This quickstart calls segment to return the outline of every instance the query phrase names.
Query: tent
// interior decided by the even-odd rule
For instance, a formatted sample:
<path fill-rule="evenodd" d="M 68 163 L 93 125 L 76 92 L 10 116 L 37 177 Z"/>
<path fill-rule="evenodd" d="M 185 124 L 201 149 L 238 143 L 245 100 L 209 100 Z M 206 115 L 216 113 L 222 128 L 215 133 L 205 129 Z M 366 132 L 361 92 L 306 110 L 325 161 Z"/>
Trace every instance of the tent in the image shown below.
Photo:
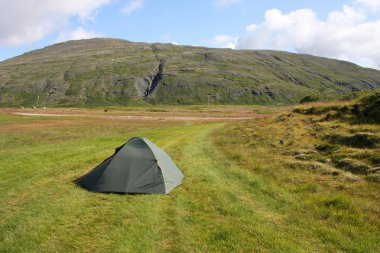
<path fill-rule="evenodd" d="M 114 154 L 105 160 L 88 173 L 74 181 L 74 182 L 92 192 L 134 193 L 152 193 L 167 194 L 176 187 L 181 184 L 184 176 L 172 160 L 167 153 L 146 138 L 135 137 L 116 149 Z"/>

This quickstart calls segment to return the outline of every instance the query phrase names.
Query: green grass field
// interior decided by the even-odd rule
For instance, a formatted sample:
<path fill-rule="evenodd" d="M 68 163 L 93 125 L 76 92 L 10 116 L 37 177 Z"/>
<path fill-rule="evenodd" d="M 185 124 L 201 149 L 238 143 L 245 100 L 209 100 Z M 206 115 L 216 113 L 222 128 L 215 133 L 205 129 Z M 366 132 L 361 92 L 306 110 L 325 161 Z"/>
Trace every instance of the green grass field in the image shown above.
<path fill-rule="evenodd" d="M 276 109 L 272 117 L 262 117 L 246 121 L 151 121 L 105 120 L 94 117 L 37 117 L 17 116 L 4 112 L 0 113 L 0 252 L 367 252 L 380 252 L 380 184 L 368 179 L 363 175 L 354 175 L 343 170 L 332 174 L 335 156 L 310 152 L 309 159 L 300 161 L 293 157 L 293 151 L 311 149 L 320 142 L 319 136 L 313 132 L 316 116 L 291 113 L 289 108 L 285 108 L 283 114 L 278 115 L 280 109 Z M 185 174 L 183 184 L 168 195 L 125 195 L 92 193 L 76 186 L 72 181 L 90 170 L 113 153 L 114 149 L 134 136 L 145 136 L 165 149 Z M 374 165 L 379 148 L 366 150 L 373 156 L 361 158 L 361 162 Z M 379 125 L 363 124 L 353 128 L 364 129 L 378 135 Z M 345 147 L 338 152 L 360 154 L 361 150 Z M 327 131 L 334 122 L 327 122 L 319 132 Z M 351 129 L 349 124 L 338 123 L 346 132 Z M 316 161 L 327 157 L 333 161 L 324 163 Z M 317 164 L 322 168 L 311 169 Z M 293 114 L 282 120 L 289 113 Z"/>

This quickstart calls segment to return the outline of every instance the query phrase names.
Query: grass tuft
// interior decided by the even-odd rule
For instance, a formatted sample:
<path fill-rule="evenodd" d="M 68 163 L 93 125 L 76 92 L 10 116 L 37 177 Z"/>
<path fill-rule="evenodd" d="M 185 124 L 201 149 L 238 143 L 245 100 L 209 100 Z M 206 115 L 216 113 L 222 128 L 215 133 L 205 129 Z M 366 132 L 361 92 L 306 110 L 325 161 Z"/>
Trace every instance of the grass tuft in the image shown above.
<path fill-rule="evenodd" d="M 379 146 L 380 144 L 380 137 L 372 133 L 370 133 L 360 132 L 353 135 L 349 135 L 347 136 L 339 134 L 337 134 L 327 135 L 324 139 L 330 142 L 330 143 L 344 145 L 357 148 L 375 148 Z"/>
<path fill-rule="evenodd" d="M 345 159 L 339 160 L 337 163 L 337 167 L 338 167 L 353 173 L 356 174 L 367 174 L 371 167 L 366 164 L 359 161 L 356 161 L 352 159 L 346 158 Z"/>
<path fill-rule="evenodd" d="M 350 209 L 352 205 L 349 199 L 343 196 L 334 196 L 336 197 L 329 198 L 323 201 L 324 206 L 328 207 L 337 208 L 335 209 L 345 210 Z"/>

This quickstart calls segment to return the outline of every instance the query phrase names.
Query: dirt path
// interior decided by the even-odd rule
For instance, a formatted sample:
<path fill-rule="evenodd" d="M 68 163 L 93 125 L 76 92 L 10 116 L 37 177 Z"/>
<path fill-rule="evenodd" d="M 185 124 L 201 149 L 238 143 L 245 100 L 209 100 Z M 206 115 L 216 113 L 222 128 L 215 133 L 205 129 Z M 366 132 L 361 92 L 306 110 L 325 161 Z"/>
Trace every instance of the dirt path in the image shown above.
<path fill-rule="evenodd" d="M 46 116 L 50 117 L 50 116 L 54 117 L 58 116 L 56 117 L 63 117 L 61 116 L 65 117 L 72 116 L 74 117 L 85 116 L 87 115 L 73 114 L 60 114 L 44 113 L 28 113 L 16 112 L 11 113 L 15 115 L 26 116 Z"/>
<path fill-rule="evenodd" d="M 16 115 L 25 116 L 30 116 L 63 117 L 96 117 L 113 119 L 124 120 L 152 120 L 175 121 L 206 121 L 219 120 L 217 121 L 224 120 L 246 120 L 261 117 L 267 117 L 270 115 L 264 114 L 256 114 L 248 117 L 232 116 L 170 116 L 166 115 L 154 116 L 141 115 L 119 116 L 109 116 L 99 115 L 77 114 L 63 114 L 41 113 L 31 113 L 13 112 L 12 114 Z"/>

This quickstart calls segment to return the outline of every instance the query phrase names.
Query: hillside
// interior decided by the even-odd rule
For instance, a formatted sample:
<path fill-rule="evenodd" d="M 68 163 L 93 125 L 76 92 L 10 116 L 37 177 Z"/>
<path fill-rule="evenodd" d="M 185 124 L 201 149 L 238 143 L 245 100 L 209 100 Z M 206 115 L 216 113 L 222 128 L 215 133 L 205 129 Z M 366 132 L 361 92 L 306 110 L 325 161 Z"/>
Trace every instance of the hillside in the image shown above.
<path fill-rule="evenodd" d="M 305 96 L 313 94 L 329 98 L 340 96 L 349 92 L 376 88 L 380 88 L 380 71 L 363 68 L 352 63 L 313 56 L 274 51 L 235 50 L 161 44 L 136 43 L 123 40 L 109 39 L 92 39 L 88 40 L 71 41 L 54 45 L 7 60 L 0 63 L 0 106 L 35 106 L 38 95 L 40 106 L 54 106 L 114 104 L 129 104 L 141 101 L 162 104 L 204 104 L 208 102 L 227 104 L 296 104 Z"/>

